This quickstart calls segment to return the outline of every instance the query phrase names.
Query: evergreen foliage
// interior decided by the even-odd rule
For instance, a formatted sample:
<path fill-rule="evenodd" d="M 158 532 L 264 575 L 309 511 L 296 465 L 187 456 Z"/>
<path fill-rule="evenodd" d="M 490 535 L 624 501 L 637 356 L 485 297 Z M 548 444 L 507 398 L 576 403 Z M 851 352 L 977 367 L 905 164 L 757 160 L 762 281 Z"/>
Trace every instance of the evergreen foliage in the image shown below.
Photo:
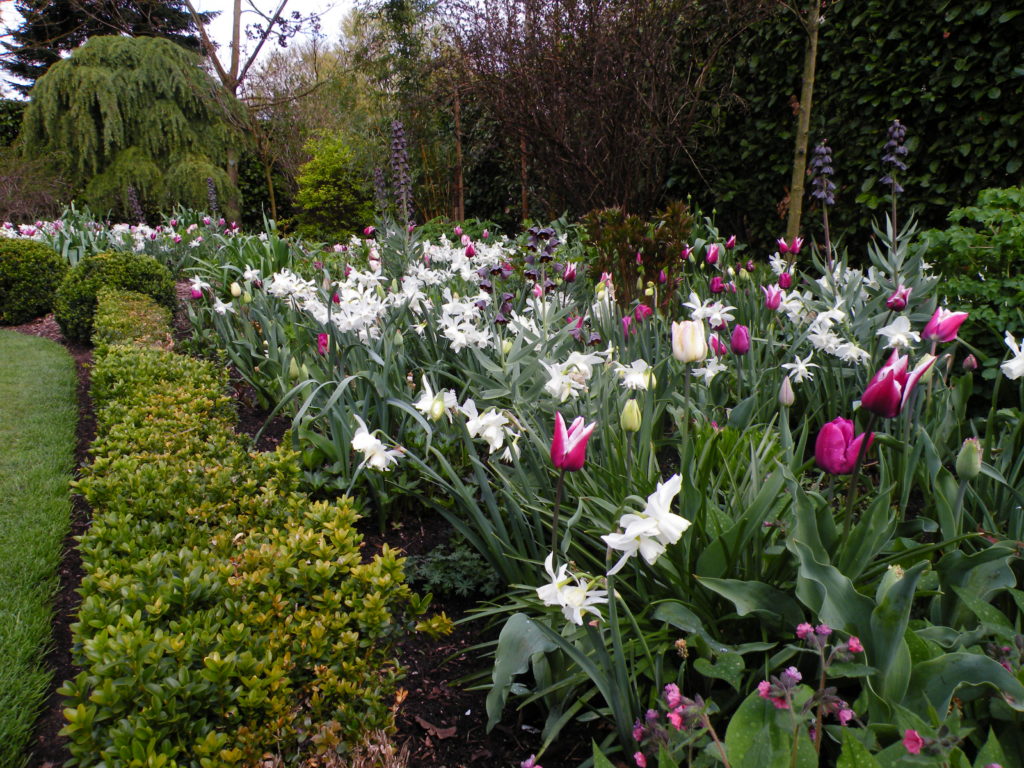
<path fill-rule="evenodd" d="M 67 269 L 67 264 L 58 253 L 45 244 L 30 239 L 12 239 L 0 238 L 0 324 L 18 324 L 30 321 L 49 312 L 53 302 L 56 288 Z"/>
<path fill-rule="evenodd" d="M 1020 185 L 1024 180 L 1020 138 L 1024 117 L 1024 71 L 1019 44 L 1024 31 L 1024 9 L 1015 1 L 914 3 L 909 0 L 864 0 L 830 5 L 822 28 L 811 121 L 811 144 L 827 139 L 833 154 L 836 206 L 828 212 L 832 229 L 849 231 L 858 243 L 871 235 L 871 219 L 880 220 L 889 204 L 888 188 L 882 182 L 881 155 L 888 125 L 896 118 L 907 127 L 908 171 L 900 175 L 900 209 L 917 214 L 923 226 L 942 226 L 950 207 L 969 204 L 984 187 Z M 733 84 L 739 98 L 733 106 L 724 104 L 714 137 L 709 137 L 696 161 L 701 173 L 680 164 L 670 187 L 676 194 L 692 193 L 705 209 L 717 208 L 719 225 L 767 248 L 783 230 L 796 122 L 794 110 L 800 87 L 804 34 L 793 14 L 778 14 L 746 31 L 737 42 L 735 66 L 720 68 L 716 76 Z M 815 202 L 802 216 L 805 235 L 820 229 L 820 209 Z"/>
<path fill-rule="evenodd" d="M 236 200 L 238 194 L 223 171 L 217 168 L 211 158 L 221 156 L 230 139 L 228 121 L 238 116 L 239 104 L 201 69 L 199 58 L 174 43 L 156 38 L 97 37 L 52 68 L 36 85 L 22 123 L 24 152 L 57 157 L 67 178 L 80 190 L 89 206 L 123 216 L 128 213 L 128 187 L 134 187 L 147 214 L 176 204 L 204 208 L 207 196 L 206 177 L 214 178 L 221 200 Z"/>
<path fill-rule="evenodd" d="M 306 238 L 343 242 L 374 220 L 374 211 L 372 195 L 366 180 L 361 174 L 354 154 L 343 137 L 329 137 L 310 143 L 308 150 L 314 157 L 300 169 L 296 202 L 302 208 L 296 218 L 296 232 Z"/>
<path fill-rule="evenodd" d="M 65 275 L 58 288 L 54 308 L 55 317 L 65 336 L 72 341 L 87 343 L 91 337 L 99 292 L 104 286 L 133 291 L 149 296 L 168 309 L 174 309 L 175 297 L 174 279 L 167 268 L 150 256 L 125 252 L 99 253 L 83 259 Z"/>
<path fill-rule="evenodd" d="M 182 0 L 45 0 L 16 0 L 14 5 L 24 19 L 21 25 L 7 31 L 2 45 L 4 52 L 0 61 L 0 67 L 18 80 L 8 82 L 18 93 L 27 94 L 34 83 L 62 58 L 61 54 L 79 47 L 88 40 L 96 36 L 162 37 L 195 52 L 200 52 L 200 43 L 192 17 Z M 212 19 L 217 13 L 201 13 L 204 23 Z"/>
<path fill-rule="evenodd" d="M 0 99 L 0 147 L 11 145 L 17 137 L 19 132 L 26 103 L 22 101 L 11 99 Z"/>

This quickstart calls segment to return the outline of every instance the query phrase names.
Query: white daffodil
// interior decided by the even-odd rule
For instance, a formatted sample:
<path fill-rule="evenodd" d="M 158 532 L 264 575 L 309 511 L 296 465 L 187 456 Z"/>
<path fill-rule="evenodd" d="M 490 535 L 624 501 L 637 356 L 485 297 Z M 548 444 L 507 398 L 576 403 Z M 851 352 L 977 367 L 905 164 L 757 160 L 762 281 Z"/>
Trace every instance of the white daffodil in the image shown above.
<path fill-rule="evenodd" d="M 900 315 L 893 323 L 878 330 L 876 335 L 886 336 L 889 340 L 885 348 L 908 348 L 921 341 L 920 333 L 912 331 L 909 318 L 904 315 Z"/>
<path fill-rule="evenodd" d="M 351 442 L 352 448 L 364 454 L 364 459 L 360 466 L 367 465 L 374 469 L 381 471 L 389 471 L 391 467 L 402 455 L 402 451 L 398 449 L 388 449 L 380 440 L 370 433 L 365 423 L 358 415 L 354 416 L 359 426 Z"/>
<path fill-rule="evenodd" d="M 452 412 L 458 408 L 458 402 L 456 394 L 450 389 L 443 390 L 435 394 L 427 379 L 423 375 L 422 380 L 423 390 L 420 398 L 413 406 L 426 416 L 434 421 L 440 420 L 446 414 L 450 423 L 452 419 Z"/>
<path fill-rule="evenodd" d="M 247 264 L 242 275 L 244 281 L 251 282 L 256 281 L 260 279 L 260 271 Z"/>
<path fill-rule="evenodd" d="M 503 448 L 507 439 L 512 446 L 511 450 L 518 458 L 518 447 L 513 443 L 520 435 L 509 428 L 509 419 L 495 408 L 489 408 L 480 415 L 473 399 L 467 399 L 459 409 L 467 418 L 466 427 L 470 437 L 483 439 L 488 445 L 490 455 Z M 504 452 L 501 459 L 506 460 Z"/>
<path fill-rule="evenodd" d="M 853 342 L 845 341 L 837 346 L 833 354 L 837 357 L 845 362 L 851 362 L 857 365 L 870 361 L 871 356 L 867 351 L 859 347 Z"/>
<path fill-rule="evenodd" d="M 229 312 L 233 313 L 235 311 L 233 306 L 229 303 L 222 302 L 218 297 L 214 297 L 213 304 L 213 309 L 217 314 L 224 315 Z"/>
<path fill-rule="evenodd" d="M 624 388 L 634 390 L 648 390 L 650 386 L 656 383 L 652 367 L 644 359 L 639 359 L 632 362 L 628 367 L 617 363 L 615 370 L 622 379 L 621 383 Z"/>
<path fill-rule="evenodd" d="M 568 573 L 568 564 L 561 564 L 556 572 L 553 566 L 553 554 L 549 554 L 545 560 L 545 569 L 551 579 L 550 583 L 543 585 L 536 590 L 539 599 L 546 605 L 561 608 L 564 617 L 576 625 L 583 625 L 583 614 L 590 613 L 601 619 L 601 613 L 595 606 L 608 602 L 606 590 L 594 589 L 592 580 L 581 581 L 581 575 Z"/>
<path fill-rule="evenodd" d="M 1013 358 L 1002 363 L 1000 367 L 1003 374 L 1010 380 L 1015 380 L 1024 375 L 1024 353 L 1014 337 L 1009 331 L 1005 331 L 1004 341 L 1010 350 L 1015 354 Z"/>
<path fill-rule="evenodd" d="M 794 356 L 795 363 L 790 363 L 782 364 L 783 368 L 789 371 L 789 376 L 794 384 L 799 384 L 806 380 L 808 381 L 813 379 L 813 372 L 809 369 L 820 367 L 816 364 L 810 362 L 813 352 L 812 352 L 802 359 L 797 355 Z"/>
<path fill-rule="evenodd" d="M 719 373 L 726 371 L 729 368 L 717 357 L 707 358 L 704 366 L 699 368 L 694 368 L 692 372 L 694 376 L 698 376 L 703 379 L 705 384 L 710 384 Z"/>
<path fill-rule="evenodd" d="M 645 509 L 639 514 L 630 513 L 623 515 L 619 522 L 622 531 L 601 536 L 611 549 L 623 552 L 622 557 L 607 574 L 614 575 L 625 565 L 629 557 L 638 554 L 651 566 L 665 552 L 668 545 L 675 544 L 690 525 L 690 521 L 670 511 L 675 498 L 681 490 L 682 477 L 676 474 L 667 481 L 659 483 L 655 491 L 649 495 Z"/>

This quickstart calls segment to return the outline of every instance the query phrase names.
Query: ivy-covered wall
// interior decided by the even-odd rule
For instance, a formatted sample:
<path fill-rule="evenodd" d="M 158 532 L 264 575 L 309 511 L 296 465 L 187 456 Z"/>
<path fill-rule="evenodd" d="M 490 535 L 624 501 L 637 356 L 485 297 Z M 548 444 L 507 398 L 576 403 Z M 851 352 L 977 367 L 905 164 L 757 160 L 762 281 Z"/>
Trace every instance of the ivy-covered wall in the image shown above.
<path fill-rule="evenodd" d="M 889 123 L 897 118 L 907 127 L 908 169 L 900 180 L 905 189 L 900 208 L 914 211 L 925 226 L 941 226 L 951 206 L 970 204 L 981 188 L 1020 185 L 1024 180 L 1022 136 L 1024 125 L 1024 11 L 1018 0 L 964 2 L 959 0 L 844 0 L 824 4 L 813 106 L 810 149 L 823 138 L 833 147 L 837 204 L 830 216 L 833 230 L 848 233 L 846 242 L 853 250 L 869 236 L 872 217 L 880 222 L 888 205 L 887 190 L 879 183 L 881 150 Z M 731 78 L 740 101 L 726 107 L 715 133 L 698 159 L 703 174 L 681 167 L 671 185 L 675 194 L 690 192 L 707 209 L 717 207 L 720 225 L 765 245 L 783 232 L 806 37 L 794 14 L 782 12 L 739 37 L 735 70 L 717 72 L 718 78 Z M 819 210 L 805 199 L 804 231 L 813 235 L 820 227 Z"/>

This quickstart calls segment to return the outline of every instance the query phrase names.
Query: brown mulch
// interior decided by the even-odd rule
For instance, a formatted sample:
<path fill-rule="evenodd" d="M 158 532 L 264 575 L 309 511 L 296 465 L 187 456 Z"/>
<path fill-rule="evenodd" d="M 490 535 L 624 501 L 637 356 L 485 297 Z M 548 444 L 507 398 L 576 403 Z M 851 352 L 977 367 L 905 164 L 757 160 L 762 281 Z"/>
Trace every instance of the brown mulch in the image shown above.
<path fill-rule="evenodd" d="M 458 624 L 450 635 L 437 641 L 420 634 L 409 637 L 401 646 L 399 661 L 406 674 L 400 685 L 404 699 L 397 711 L 394 743 L 407 751 L 409 767 L 429 765 L 433 768 L 467 768 L 471 766 L 515 767 L 540 747 L 542 720 L 538 711 L 525 714 L 509 710 L 490 734 L 486 733 L 485 691 L 469 690 L 458 681 L 485 670 L 487 664 L 473 647 L 496 639 L 497 629 L 476 620 Z M 71 629 L 80 601 L 76 590 L 83 576 L 75 538 L 87 529 L 91 513 L 81 496 L 74 495 L 70 530 L 65 539 L 59 571 L 59 588 L 54 600 L 53 644 L 44 661 L 53 674 L 51 689 L 36 728 L 27 768 L 56 768 L 70 758 L 65 739 L 58 735 L 65 722 L 58 687 L 80 671 L 71 662 Z M 79 422 L 77 432 L 76 467 L 82 467 L 95 434 L 95 421 L 88 387 L 93 350 L 66 341 L 52 315 L 9 329 L 61 342 L 75 360 L 78 377 Z M 381 536 L 368 519 L 361 526 L 368 555 L 386 543 L 408 555 L 422 554 L 445 544 L 452 533 L 446 522 L 426 514 L 421 519 L 404 521 Z M 592 733 L 577 725 L 542 757 L 544 768 L 571 768 L 585 759 Z M 253 391 L 242 380 L 233 381 L 239 418 L 239 431 L 253 436 L 263 426 L 268 415 L 259 409 Z M 434 599 L 431 610 L 443 611 L 456 622 L 466 617 L 474 602 L 459 598 Z M 277 418 L 267 426 L 256 448 L 272 451 L 290 423 Z M 179 341 L 187 336 L 187 318 L 179 311 L 175 318 L 175 336 Z M 188 284 L 179 284 L 179 299 L 188 297 Z"/>

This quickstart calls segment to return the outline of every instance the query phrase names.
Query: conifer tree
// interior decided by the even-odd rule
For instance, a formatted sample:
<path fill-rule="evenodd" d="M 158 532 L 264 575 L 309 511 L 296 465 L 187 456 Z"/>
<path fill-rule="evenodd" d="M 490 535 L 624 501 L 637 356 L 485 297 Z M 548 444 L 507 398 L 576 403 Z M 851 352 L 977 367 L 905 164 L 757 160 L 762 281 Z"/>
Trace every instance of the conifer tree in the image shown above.
<path fill-rule="evenodd" d="M 0 68 L 18 80 L 9 80 L 8 84 L 23 95 L 28 93 L 35 81 L 65 54 L 93 37 L 114 35 L 164 37 L 194 52 L 201 50 L 195 18 L 184 6 L 183 0 L 15 0 L 14 5 L 24 20 L 18 27 L 8 30 L 0 46 Z M 198 14 L 202 23 L 208 23 L 217 13 Z"/>
<path fill-rule="evenodd" d="M 95 37 L 53 66 L 32 88 L 22 127 L 22 145 L 26 154 L 53 156 L 61 166 L 65 176 L 94 209 L 129 215 L 128 190 L 133 188 L 147 213 L 179 203 L 202 209 L 207 200 L 207 178 L 213 178 L 219 199 L 237 202 L 239 192 L 212 158 L 222 158 L 225 147 L 232 143 L 230 123 L 237 122 L 240 104 L 202 69 L 200 57 L 163 38 Z M 226 212 L 237 219 L 237 209 Z"/>

